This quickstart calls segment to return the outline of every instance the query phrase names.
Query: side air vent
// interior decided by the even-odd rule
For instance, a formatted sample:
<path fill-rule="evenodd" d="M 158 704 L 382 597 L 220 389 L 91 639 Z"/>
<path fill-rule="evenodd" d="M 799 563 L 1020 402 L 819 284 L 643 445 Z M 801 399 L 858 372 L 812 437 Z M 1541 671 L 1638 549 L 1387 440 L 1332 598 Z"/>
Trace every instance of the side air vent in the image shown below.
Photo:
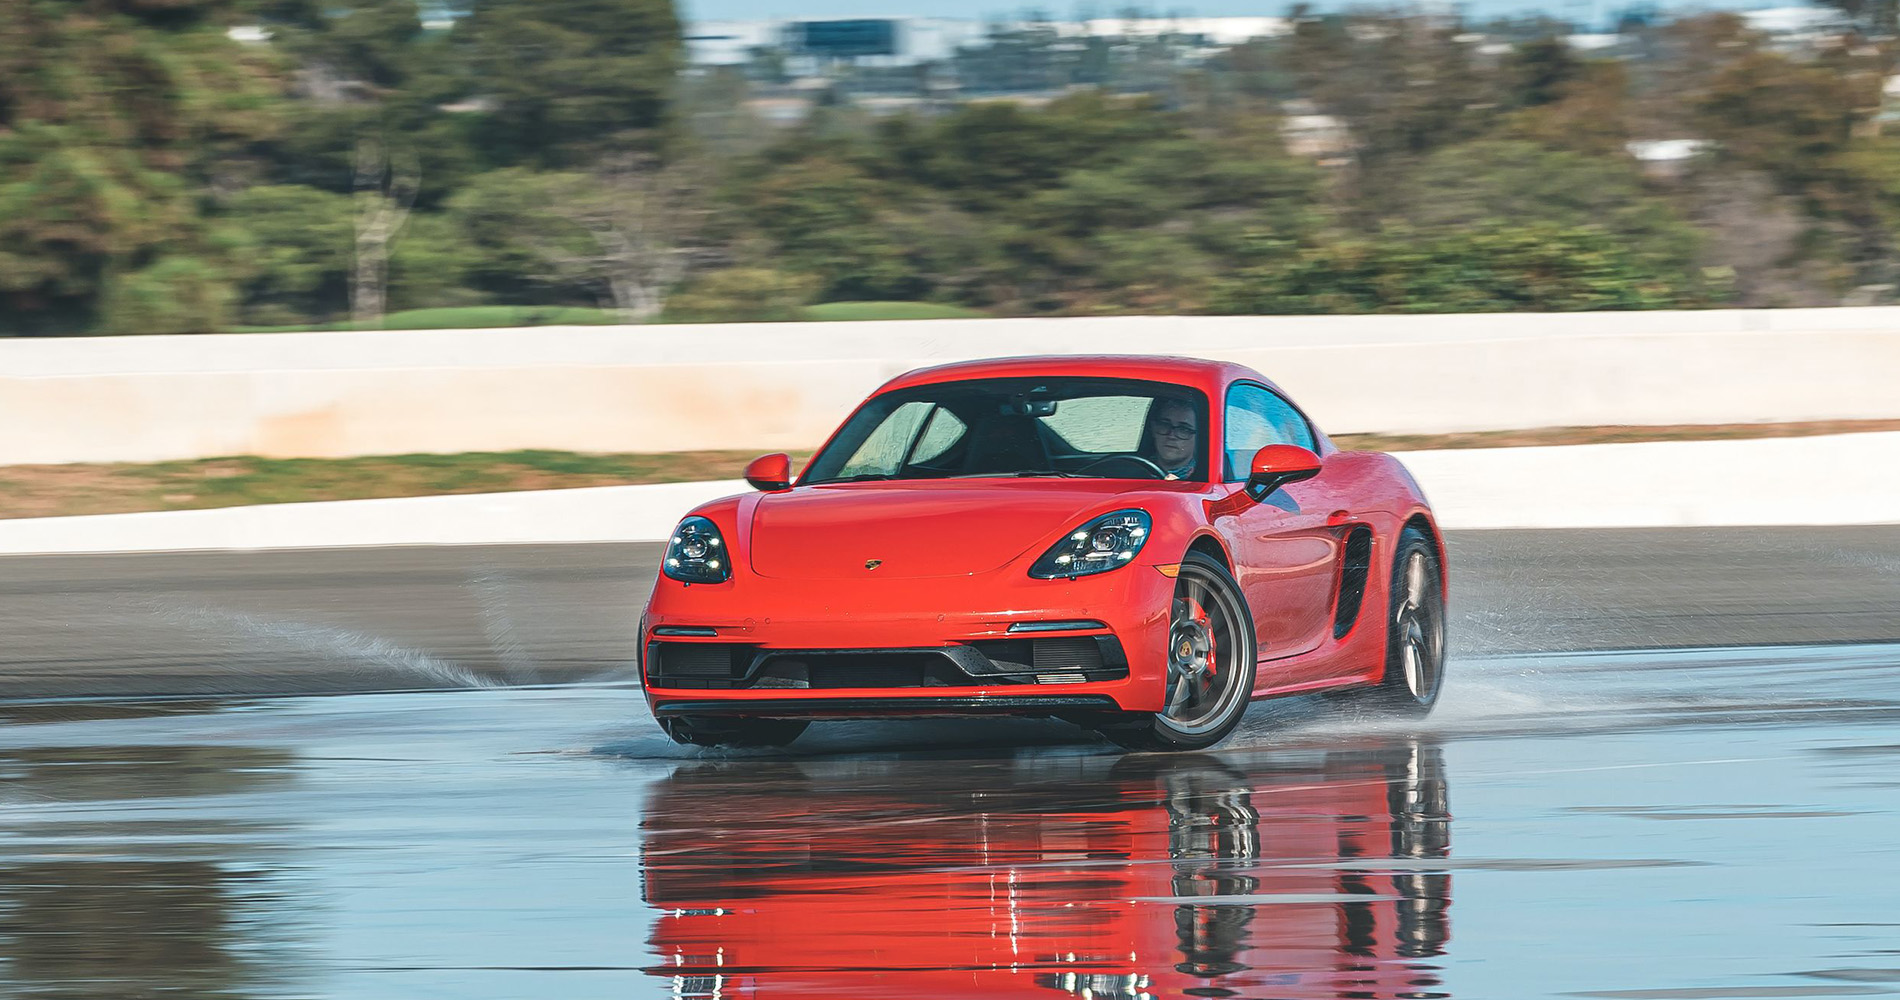
<path fill-rule="evenodd" d="M 1356 526 L 1349 533 L 1345 542 L 1339 594 L 1336 603 L 1336 615 L 1333 633 L 1335 639 L 1342 638 L 1351 631 L 1360 612 L 1368 579 L 1371 559 L 1372 533 L 1366 526 Z"/>

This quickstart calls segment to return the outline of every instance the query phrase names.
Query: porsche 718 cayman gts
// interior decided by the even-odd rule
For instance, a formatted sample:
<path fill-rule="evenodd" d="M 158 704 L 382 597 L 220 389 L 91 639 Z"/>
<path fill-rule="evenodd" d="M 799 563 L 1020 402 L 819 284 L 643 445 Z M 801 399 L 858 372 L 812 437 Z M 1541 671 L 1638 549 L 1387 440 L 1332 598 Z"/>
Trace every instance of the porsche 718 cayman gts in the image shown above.
<path fill-rule="evenodd" d="M 1153 750 L 1205 749 L 1229 735 L 1253 698 L 1335 689 L 1389 711 L 1423 715 L 1440 694 L 1445 651 L 1445 558 L 1430 508 L 1405 467 L 1386 453 L 1340 451 L 1273 383 L 1243 366 L 1174 357 L 1044 357 L 979 361 L 918 370 L 893 379 L 862 404 L 794 479 L 785 454 L 760 457 L 745 472 L 757 492 L 701 505 L 673 533 L 639 632 L 645 696 L 664 730 L 680 743 L 735 746 L 785 745 L 817 719 L 998 714 L 1057 716 L 1096 729 L 1124 747 Z"/>

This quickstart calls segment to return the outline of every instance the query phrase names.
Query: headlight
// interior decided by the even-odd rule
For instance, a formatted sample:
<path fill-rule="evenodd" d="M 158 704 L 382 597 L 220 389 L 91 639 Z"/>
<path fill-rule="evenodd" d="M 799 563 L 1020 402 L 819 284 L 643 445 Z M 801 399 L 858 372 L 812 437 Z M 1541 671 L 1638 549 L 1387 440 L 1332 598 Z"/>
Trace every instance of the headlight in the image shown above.
<path fill-rule="evenodd" d="M 663 563 L 663 571 L 666 576 L 687 583 L 717 583 L 730 579 L 730 555 L 718 529 L 712 521 L 702 516 L 691 516 L 684 519 L 672 535 Z"/>
<path fill-rule="evenodd" d="M 1152 525 L 1150 516 L 1143 510 L 1127 509 L 1100 516 L 1080 526 L 1041 556 L 1028 572 L 1031 577 L 1042 579 L 1065 579 L 1109 571 L 1132 561 L 1145 542 Z"/>

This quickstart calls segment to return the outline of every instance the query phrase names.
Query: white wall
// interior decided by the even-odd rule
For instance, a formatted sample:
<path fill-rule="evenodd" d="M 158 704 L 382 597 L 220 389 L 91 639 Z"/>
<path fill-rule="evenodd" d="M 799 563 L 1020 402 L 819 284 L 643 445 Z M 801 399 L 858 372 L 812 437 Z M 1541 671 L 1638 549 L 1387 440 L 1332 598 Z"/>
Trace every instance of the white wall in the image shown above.
<path fill-rule="evenodd" d="M 1173 353 L 1241 361 L 1282 383 L 1330 432 L 1439 432 L 1557 426 L 1900 418 L 1900 308 L 1356 317 L 1146 317 L 187 336 L 0 341 L 0 464 L 162 460 L 239 454 L 304 457 L 539 448 L 587 451 L 766 450 L 815 446 L 863 395 L 891 376 L 918 365 L 978 357 L 1040 353 Z"/>
<path fill-rule="evenodd" d="M 1900 432 L 1818 437 L 1418 452 L 1401 455 L 1428 495 L 1442 526 L 1452 529 L 1531 527 L 1612 527 L 1900 523 Z M 649 541 L 664 538 L 687 510 L 705 501 L 749 489 L 741 480 L 492 494 L 271 505 L 207 510 L 0 520 L 0 553 L 42 553 L 550 542 Z"/>

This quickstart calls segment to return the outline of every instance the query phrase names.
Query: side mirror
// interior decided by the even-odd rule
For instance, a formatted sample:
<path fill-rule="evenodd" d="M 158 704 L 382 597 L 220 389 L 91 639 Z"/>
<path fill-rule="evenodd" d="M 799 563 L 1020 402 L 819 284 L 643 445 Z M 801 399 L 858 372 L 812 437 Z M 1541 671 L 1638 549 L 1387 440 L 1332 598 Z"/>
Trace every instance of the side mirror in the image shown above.
<path fill-rule="evenodd" d="M 1255 453 L 1246 486 L 1246 493 L 1256 501 L 1263 500 L 1281 487 L 1315 477 L 1321 470 L 1321 459 L 1311 450 L 1294 445 L 1276 444 L 1263 447 Z"/>
<path fill-rule="evenodd" d="M 744 478 L 754 488 L 765 492 L 781 491 L 789 488 L 792 480 L 789 455 L 781 452 L 762 456 L 752 461 L 744 470 Z"/>

